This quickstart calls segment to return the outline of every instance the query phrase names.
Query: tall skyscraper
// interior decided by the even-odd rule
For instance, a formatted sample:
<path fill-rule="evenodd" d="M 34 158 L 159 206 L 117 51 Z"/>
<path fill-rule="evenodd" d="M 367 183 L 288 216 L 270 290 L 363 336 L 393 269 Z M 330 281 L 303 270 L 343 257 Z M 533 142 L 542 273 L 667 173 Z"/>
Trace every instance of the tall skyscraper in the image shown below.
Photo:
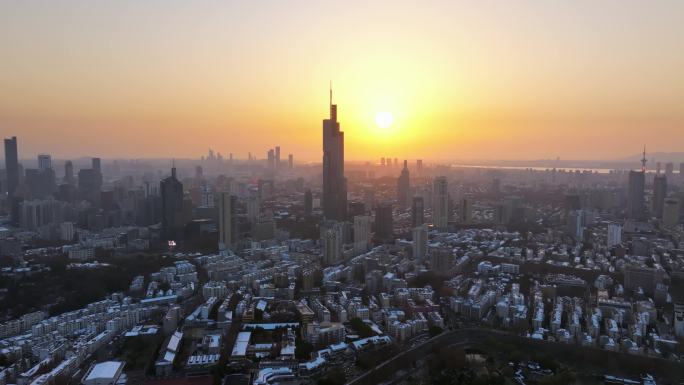
<path fill-rule="evenodd" d="M 258 196 L 250 196 L 247 200 L 247 220 L 251 227 L 258 223 L 260 215 L 260 204 Z"/>
<path fill-rule="evenodd" d="M 14 195 L 16 189 L 19 184 L 19 175 L 18 152 L 17 138 L 15 136 L 4 140 L 5 160 L 5 165 L 7 177 L 7 190 L 10 197 Z"/>
<path fill-rule="evenodd" d="M 433 183 L 433 214 L 432 212 L 434 226 L 441 231 L 446 230 L 448 226 L 449 212 L 449 207 L 448 186 L 446 177 L 436 177 Z"/>
<path fill-rule="evenodd" d="M 370 212 L 368 211 L 374 210 L 373 209 L 375 205 L 375 190 L 371 187 L 372 188 L 368 188 L 364 189 L 364 195 L 363 200 L 365 208 L 365 211 Z"/>
<path fill-rule="evenodd" d="M 421 225 L 425 223 L 424 212 L 424 198 L 421 196 L 414 196 L 412 200 L 411 216 L 412 218 L 412 227 L 416 227 Z"/>
<path fill-rule="evenodd" d="M 289 169 L 293 169 L 294 163 L 293 154 L 289 154 L 288 157 L 288 167 Z"/>
<path fill-rule="evenodd" d="M 428 237 L 427 226 L 423 224 L 424 225 L 417 226 L 412 229 L 412 252 L 414 260 L 422 260 L 426 257 L 427 249 Z"/>
<path fill-rule="evenodd" d="M 92 158 L 92 168 L 79 170 L 78 177 L 78 187 L 80 198 L 89 202 L 95 206 L 99 206 L 101 198 L 101 189 L 103 182 L 103 177 L 101 171 L 101 163 L 99 158 Z"/>
<path fill-rule="evenodd" d="M 175 166 L 173 167 L 171 176 L 163 179 L 160 183 L 162 206 L 162 239 L 167 240 L 177 240 L 182 237 L 183 221 L 183 185 L 177 178 Z"/>
<path fill-rule="evenodd" d="M 641 162 L 642 166 L 641 171 L 630 170 L 628 184 L 628 191 L 627 214 L 628 218 L 638 220 L 644 220 L 646 216 L 645 213 L 644 192 L 645 184 L 646 162 L 647 162 L 645 148 Z"/>
<path fill-rule="evenodd" d="M 51 156 L 48 154 L 41 154 L 39 155 L 38 156 L 38 168 L 41 172 L 42 171 L 53 168 L 52 167 L 51 162 Z"/>
<path fill-rule="evenodd" d="M 233 236 L 234 228 L 233 224 L 234 220 L 234 215 L 237 198 L 228 192 L 224 192 L 220 194 L 219 207 L 219 249 L 222 250 L 231 249 L 234 241 Z"/>
<path fill-rule="evenodd" d="M 400 209 L 404 209 L 408 207 L 409 203 L 410 191 L 410 182 L 409 171 L 407 166 L 407 162 L 408 161 L 404 160 L 404 165 L 397 182 L 397 199 L 398 205 Z"/>
<path fill-rule="evenodd" d="M 370 216 L 364 215 L 359 215 L 354 217 L 354 223 L 353 227 L 354 233 L 354 250 L 357 255 L 367 252 L 369 248 L 371 231 L 372 219 Z"/>
<path fill-rule="evenodd" d="M 673 175 L 674 171 L 674 164 L 671 162 L 669 162 L 665 164 L 665 175 L 668 179 L 672 180 Z"/>
<path fill-rule="evenodd" d="M 462 198 L 460 203 L 460 223 L 463 224 L 470 224 L 472 220 L 472 201 L 468 198 Z"/>
<path fill-rule="evenodd" d="M 275 169 L 275 152 L 273 149 L 269 149 L 267 154 L 268 164 L 268 169 L 272 171 Z"/>
<path fill-rule="evenodd" d="M 392 204 L 388 202 L 383 202 L 378 205 L 375 210 L 375 236 L 382 242 L 388 243 L 394 241 L 393 215 Z"/>
<path fill-rule="evenodd" d="M 101 159 L 98 157 L 93 157 L 91 161 L 92 165 L 92 169 L 96 171 L 97 173 L 102 174 L 101 163 Z"/>
<path fill-rule="evenodd" d="M 663 209 L 662 222 L 663 226 L 668 227 L 675 226 L 680 223 L 680 205 L 682 204 L 681 200 L 677 198 L 672 197 L 664 199 Z"/>
<path fill-rule="evenodd" d="M 64 179 L 64 183 L 69 184 L 73 184 L 75 183 L 74 174 L 74 169 L 72 161 L 68 160 L 65 163 L 64 169 L 65 173 Z"/>
<path fill-rule="evenodd" d="M 663 211 L 664 203 L 667 193 L 667 177 L 664 175 L 656 175 L 654 179 L 653 188 L 652 211 L 655 216 L 659 218 L 663 218 Z"/>
<path fill-rule="evenodd" d="M 340 131 L 340 125 L 337 119 L 337 106 L 332 103 L 332 90 L 330 90 L 330 118 L 323 120 L 323 192 L 322 201 L 324 218 L 328 220 L 336 220 L 340 221 L 346 219 L 347 201 L 347 181 L 344 175 L 344 133 Z"/>
<path fill-rule="evenodd" d="M 642 220 L 645 218 L 644 207 L 644 196 L 645 174 L 643 171 L 635 171 L 633 170 L 629 172 L 628 190 L 627 215 L 630 219 Z"/>
<path fill-rule="evenodd" d="M 275 149 L 275 167 L 276 169 L 280 169 L 281 163 L 280 165 L 281 160 L 280 153 L 280 146 L 276 146 Z"/>

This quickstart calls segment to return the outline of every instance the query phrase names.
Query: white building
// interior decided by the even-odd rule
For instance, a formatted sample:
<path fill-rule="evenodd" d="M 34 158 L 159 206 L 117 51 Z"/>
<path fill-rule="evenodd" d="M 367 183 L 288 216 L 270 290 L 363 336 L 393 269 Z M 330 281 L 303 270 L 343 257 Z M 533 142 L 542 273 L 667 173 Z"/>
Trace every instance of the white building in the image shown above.
<path fill-rule="evenodd" d="M 83 378 L 82 383 L 84 385 L 113 385 L 126 384 L 125 375 L 122 374 L 124 363 L 117 361 L 108 361 L 95 364 L 90 367 Z"/>
<path fill-rule="evenodd" d="M 361 254 L 367 252 L 370 244 L 370 239 L 372 219 L 371 217 L 366 215 L 360 216 L 354 216 L 354 250 L 356 255 Z"/>
<path fill-rule="evenodd" d="M 622 226 L 618 224 L 609 224 L 607 232 L 607 247 L 611 247 L 622 244 Z"/>

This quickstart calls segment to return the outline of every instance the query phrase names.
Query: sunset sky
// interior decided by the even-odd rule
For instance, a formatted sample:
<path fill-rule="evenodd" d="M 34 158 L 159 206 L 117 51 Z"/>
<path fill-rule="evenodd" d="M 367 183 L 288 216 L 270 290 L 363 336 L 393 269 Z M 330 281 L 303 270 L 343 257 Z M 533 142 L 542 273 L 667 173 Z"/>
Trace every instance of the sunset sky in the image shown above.
<path fill-rule="evenodd" d="M 684 1 L 577 0 L 573 1 L 182 1 L 160 0 L 62 1 L 0 0 L 0 135 L 19 137 L 21 158 L 45 152 L 57 157 L 200 157 L 210 148 L 245 159 L 248 150 L 260 157 L 277 144 L 300 160 L 321 160 L 321 120 L 327 116 L 328 84 L 332 81 L 348 159 L 376 159 L 382 156 L 433 159 L 528 159 L 560 157 L 566 159 L 611 159 L 639 152 L 644 143 L 653 151 L 684 151 Z M 379 128 L 374 119 L 378 112 L 391 112 L 395 122 L 388 128 Z"/>

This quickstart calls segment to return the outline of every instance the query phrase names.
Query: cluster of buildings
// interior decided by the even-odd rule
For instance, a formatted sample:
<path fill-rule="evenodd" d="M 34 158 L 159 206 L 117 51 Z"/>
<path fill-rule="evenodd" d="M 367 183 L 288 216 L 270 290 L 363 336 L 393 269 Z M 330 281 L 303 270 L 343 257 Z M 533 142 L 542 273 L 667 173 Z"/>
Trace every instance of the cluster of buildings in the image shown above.
<path fill-rule="evenodd" d="M 8 365 L 0 368 L 0 385 L 11 383 L 49 385 L 64 377 L 87 384 L 124 384 L 136 371 L 125 365 L 126 352 L 116 352 L 129 339 L 143 338 L 151 348 L 144 376 L 162 381 L 230 373 L 254 384 L 293 383 L 318 379 L 333 367 L 353 367 L 360 352 L 382 353 L 389 346 L 403 350 L 451 328 L 468 327 L 502 330 L 534 340 L 594 347 L 614 352 L 674 359 L 684 335 L 684 253 L 680 245 L 684 240 L 684 176 L 667 163 L 664 173 L 648 171 L 644 157 L 641 170 L 601 172 L 548 169 L 499 170 L 416 163 L 385 157 L 377 164 L 344 162 L 344 135 L 331 97 L 329 117 L 323 121 L 322 176 L 320 165 L 294 165 L 293 156 L 281 160 L 280 146 L 270 149 L 265 160 L 249 154 L 246 162 L 211 152 L 188 172 L 188 165 L 174 164 L 169 175 L 159 171 L 168 165 L 120 161 L 103 164 L 97 157 L 79 166 L 69 160 L 58 177 L 50 155 L 39 155 L 37 169 L 21 169 L 16 138 L 5 139 L 5 170 L 0 176 L 4 217 L 0 229 L 0 255 L 12 261 L 1 274 L 15 281 L 50 272 L 44 259 L 66 257 L 71 264 L 68 271 L 116 267 L 118 255 L 141 253 L 166 254 L 165 265 L 153 272 L 136 271 L 124 293 L 117 292 L 84 307 L 50 315 L 50 302 L 23 315 L 3 309 L 0 327 L 0 351 Z M 359 374 L 359 368 L 346 371 L 347 379 Z M 115 359 L 108 361 L 96 360 L 105 353 Z M 106 257 L 106 263 L 91 262 Z"/>

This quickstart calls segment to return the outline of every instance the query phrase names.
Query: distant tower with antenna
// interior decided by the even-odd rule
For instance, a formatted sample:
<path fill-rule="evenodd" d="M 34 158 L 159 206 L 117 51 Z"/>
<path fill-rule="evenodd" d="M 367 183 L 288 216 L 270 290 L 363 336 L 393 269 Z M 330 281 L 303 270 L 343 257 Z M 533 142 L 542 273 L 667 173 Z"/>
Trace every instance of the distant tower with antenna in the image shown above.
<path fill-rule="evenodd" d="M 646 154 L 646 149 L 645 144 L 643 150 L 643 155 L 641 160 L 642 166 L 642 172 L 646 172 L 646 165 L 647 161 Z"/>
<path fill-rule="evenodd" d="M 347 211 L 347 181 L 344 175 L 344 133 L 340 129 L 340 124 L 337 119 L 337 105 L 332 103 L 332 87 L 330 87 L 329 96 L 329 102 L 330 114 L 329 118 L 323 120 L 323 186 L 322 197 L 323 215 L 326 220 L 330 220 L 341 221 L 346 219 Z"/>

